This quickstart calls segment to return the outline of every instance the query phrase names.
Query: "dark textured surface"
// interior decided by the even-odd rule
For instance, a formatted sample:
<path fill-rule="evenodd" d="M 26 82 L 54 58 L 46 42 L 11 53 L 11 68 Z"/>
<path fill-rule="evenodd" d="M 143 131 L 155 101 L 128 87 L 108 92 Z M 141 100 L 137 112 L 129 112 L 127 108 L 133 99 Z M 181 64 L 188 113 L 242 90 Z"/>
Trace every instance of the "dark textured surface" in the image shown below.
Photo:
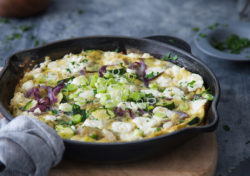
<path fill-rule="evenodd" d="M 195 48 L 193 46 L 193 38 L 194 34 L 191 29 L 195 27 L 203 28 L 218 21 L 229 20 L 237 20 L 236 1 L 232 0 L 212 0 L 208 1 L 202 0 L 191 0 L 187 1 L 183 0 L 175 1 L 155 0 L 157 1 L 143 0 L 138 1 L 130 0 L 123 1 L 121 0 L 80 0 L 54 0 L 46 13 L 39 16 L 21 20 L 12 19 L 9 24 L 0 23 L 0 57 L 5 58 L 14 52 L 34 46 L 35 41 L 28 38 L 33 35 L 41 41 L 49 42 L 66 38 L 91 35 L 107 35 L 105 34 L 135 36 L 140 37 L 150 35 L 171 35 L 179 37 L 189 42 L 192 46 L 193 53 L 204 61 L 216 74 L 221 84 L 222 94 L 219 106 L 219 112 L 221 117 L 221 121 L 217 130 L 219 153 L 219 158 L 217 171 L 217 175 L 225 176 L 246 157 L 250 155 L 250 144 L 246 142 L 250 140 L 250 110 L 249 106 L 250 102 L 250 63 L 237 63 L 221 61 L 206 57 Z M 14 32 L 20 32 L 24 37 L 7 42 L 9 43 L 4 42 L 7 36 L 10 36 Z M 19 26 L 32 24 L 33 29 L 24 33 L 20 31 Z M 222 127 L 227 124 L 230 128 L 230 131 L 225 131 Z M 78 9 L 83 9 L 83 14 L 78 13 Z"/>

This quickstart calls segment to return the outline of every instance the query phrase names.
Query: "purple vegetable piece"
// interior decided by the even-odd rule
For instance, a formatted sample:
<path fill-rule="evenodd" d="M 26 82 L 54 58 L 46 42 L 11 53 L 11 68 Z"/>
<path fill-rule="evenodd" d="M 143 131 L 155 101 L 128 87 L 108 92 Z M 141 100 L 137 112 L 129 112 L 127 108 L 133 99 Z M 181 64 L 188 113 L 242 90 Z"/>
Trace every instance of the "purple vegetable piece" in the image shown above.
<path fill-rule="evenodd" d="M 129 108 L 129 113 L 131 118 L 134 119 L 135 117 L 135 116 L 134 112 L 130 109 Z"/>
<path fill-rule="evenodd" d="M 184 119 L 188 117 L 188 114 L 182 111 L 176 111 L 177 115 L 178 114 L 181 119 Z"/>
<path fill-rule="evenodd" d="M 45 98 L 41 98 L 38 102 L 39 105 L 43 105 L 48 106 L 50 105 L 50 99 L 47 97 L 43 97 Z"/>
<path fill-rule="evenodd" d="M 44 105 L 36 105 L 36 106 L 30 109 L 29 112 L 34 112 L 38 107 L 42 113 L 43 112 L 47 110 L 47 107 Z"/>
<path fill-rule="evenodd" d="M 34 87 L 30 89 L 29 89 L 27 93 L 26 92 L 26 97 L 30 97 L 33 93 L 34 91 Z"/>
<path fill-rule="evenodd" d="M 39 92 L 39 88 L 37 87 L 38 88 L 34 88 L 34 92 L 33 92 L 35 100 L 39 101 L 38 100 L 40 99 Z"/>
<path fill-rule="evenodd" d="M 99 72 L 98 72 L 100 77 L 103 77 L 103 72 L 106 72 L 106 69 L 108 65 L 105 65 L 100 68 Z"/>
<path fill-rule="evenodd" d="M 48 96 L 51 102 L 56 103 L 57 101 L 57 99 L 54 95 L 52 87 L 48 87 Z"/>
<path fill-rule="evenodd" d="M 123 116 L 126 112 L 127 111 L 120 109 L 122 108 L 116 107 L 114 107 L 114 113 L 118 116 Z"/>
<path fill-rule="evenodd" d="M 146 114 L 148 112 L 144 111 L 146 110 L 140 109 L 139 110 L 140 115 Z"/>
<path fill-rule="evenodd" d="M 60 92 L 60 90 L 64 88 L 64 82 L 62 82 L 58 84 L 53 90 L 53 94 L 56 95 Z"/>
<path fill-rule="evenodd" d="M 141 64 L 139 62 L 135 62 L 131 64 L 129 68 L 132 69 L 136 69 L 138 66 L 139 65 Z"/>
<path fill-rule="evenodd" d="M 86 74 L 86 68 L 85 67 L 81 70 L 80 71 L 80 75 L 82 75 Z"/>

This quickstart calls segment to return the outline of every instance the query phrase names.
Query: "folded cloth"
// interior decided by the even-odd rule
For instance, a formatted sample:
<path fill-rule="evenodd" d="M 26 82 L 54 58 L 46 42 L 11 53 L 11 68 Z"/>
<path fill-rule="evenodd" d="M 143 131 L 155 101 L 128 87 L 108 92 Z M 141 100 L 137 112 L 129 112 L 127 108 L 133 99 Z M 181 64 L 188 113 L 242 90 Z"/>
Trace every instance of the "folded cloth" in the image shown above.
<path fill-rule="evenodd" d="M 0 167 L 3 171 L 0 174 L 2 176 L 44 176 L 48 175 L 50 168 L 55 166 L 59 163 L 62 158 L 63 153 L 65 148 L 64 147 L 63 141 L 59 135 L 51 128 L 42 122 L 36 119 L 30 117 L 24 116 L 19 116 L 7 124 L 7 119 L 1 119 L 0 124 L 0 162 L 2 163 Z"/>

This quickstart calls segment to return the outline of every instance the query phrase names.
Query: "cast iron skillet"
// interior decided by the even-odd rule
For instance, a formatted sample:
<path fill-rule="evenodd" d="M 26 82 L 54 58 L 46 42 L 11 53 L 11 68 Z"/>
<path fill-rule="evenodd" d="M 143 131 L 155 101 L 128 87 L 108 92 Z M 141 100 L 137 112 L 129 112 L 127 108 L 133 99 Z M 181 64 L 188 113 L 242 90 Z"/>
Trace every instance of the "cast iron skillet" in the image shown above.
<path fill-rule="evenodd" d="M 0 98 L 0 111 L 7 119 L 12 120 L 13 118 L 8 109 L 10 101 L 13 96 L 15 87 L 23 75 L 25 69 L 30 68 L 43 61 L 45 56 L 50 56 L 54 61 L 71 52 L 74 53 L 78 53 L 83 49 L 87 50 L 92 49 L 110 50 L 111 51 L 117 48 L 121 51 L 134 50 L 149 53 L 158 58 L 160 58 L 170 51 L 173 55 L 178 54 L 178 60 L 173 62 L 179 66 L 183 66 L 192 72 L 200 74 L 204 78 L 205 86 L 210 88 L 214 96 L 214 100 L 208 107 L 206 116 L 207 124 L 202 126 L 187 128 L 168 134 L 148 139 L 129 142 L 104 143 L 81 142 L 63 139 L 66 147 L 65 156 L 67 157 L 84 160 L 90 162 L 122 162 L 140 159 L 159 153 L 165 153 L 174 147 L 183 143 L 193 137 L 201 133 L 214 131 L 216 129 L 219 119 L 217 111 L 217 106 L 219 98 L 219 84 L 215 76 L 211 70 L 198 59 L 191 54 L 190 46 L 182 40 L 168 36 L 153 36 L 142 39 L 129 37 L 113 36 L 92 36 L 59 41 L 45 46 L 23 51 L 14 54 L 7 59 L 6 64 L 0 75 L 0 85 L 1 89 Z"/>

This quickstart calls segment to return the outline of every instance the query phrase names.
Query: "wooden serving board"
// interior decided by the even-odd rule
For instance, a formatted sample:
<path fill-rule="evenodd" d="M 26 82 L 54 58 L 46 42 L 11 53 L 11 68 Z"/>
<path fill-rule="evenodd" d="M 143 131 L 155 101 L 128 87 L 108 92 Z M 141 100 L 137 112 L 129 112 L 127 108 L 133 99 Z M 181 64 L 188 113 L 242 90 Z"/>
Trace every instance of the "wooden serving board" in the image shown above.
<path fill-rule="evenodd" d="M 209 133 L 202 134 L 189 141 L 183 145 L 179 147 L 167 154 L 160 156 L 132 163 L 107 165 L 99 164 L 91 164 L 78 162 L 74 162 L 69 160 L 63 160 L 57 167 L 53 168 L 49 174 L 49 176 L 213 176 L 215 172 L 217 163 L 217 156 L 218 154 L 216 137 L 215 132 Z M 2 69 L 0 66 L 0 71 Z M 1 119 L 1 113 L 0 116 Z"/>
<path fill-rule="evenodd" d="M 206 133 L 198 136 L 179 147 L 167 154 L 142 161 L 134 162 L 132 163 L 108 165 L 98 164 L 90 164 L 78 162 L 74 162 L 69 160 L 64 160 L 56 167 L 51 170 L 49 176 L 213 176 L 215 172 L 217 161 L 217 146 L 216 137 L 215 133 Z"/>

